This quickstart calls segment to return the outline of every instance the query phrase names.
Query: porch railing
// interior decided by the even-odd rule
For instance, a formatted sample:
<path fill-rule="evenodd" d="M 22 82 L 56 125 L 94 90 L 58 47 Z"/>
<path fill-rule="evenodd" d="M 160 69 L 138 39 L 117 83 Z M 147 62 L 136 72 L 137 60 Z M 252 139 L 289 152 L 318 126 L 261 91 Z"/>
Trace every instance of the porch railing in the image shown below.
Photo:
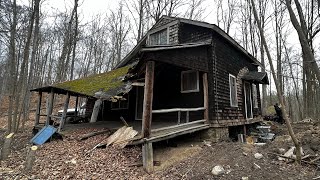
<path fill-rule="evenodd" d="M 152 110 L 152 113 L 156 114 L 167 113 L 174 112 L 178 112 L 178 120 L 177 124 L 180 124 L 181 122 L 181 112 L 186 112 L 186 123 L 190 122 L 189 121 L 189 112 L 193 112 L 198 111 L 205 110 L 205 107 L 199 107 L 197 108 L 176 108 L 166 109 Z"/>

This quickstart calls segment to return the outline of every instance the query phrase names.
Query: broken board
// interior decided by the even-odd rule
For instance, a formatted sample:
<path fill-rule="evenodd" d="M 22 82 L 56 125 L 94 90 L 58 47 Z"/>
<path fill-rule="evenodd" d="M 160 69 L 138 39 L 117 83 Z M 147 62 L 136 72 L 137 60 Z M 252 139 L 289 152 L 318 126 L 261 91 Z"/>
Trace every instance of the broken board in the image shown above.
<path fill-rule="evenodd" d="M 37 145 L 41 145 L 45 143 L 57 130 L 57 129 L 52 126 L 48 125 L 44 127 L 29 141 L 32 143 Z"/>
<path fill-rule="evenodd" d="M 98 147 L 105 145 L 108 146 L 112 144 L 115 146 L 122 148 L 123 148 L 127 145 L 130 140 L 131 139 L 138 134 L 138 131 L 134 130 L 132 127 L 128 127 L 124 126 L 122 128 L 118 129 L 115 133 L 110 136 L 105 140 L 103 142 L 99 143 Z"/>

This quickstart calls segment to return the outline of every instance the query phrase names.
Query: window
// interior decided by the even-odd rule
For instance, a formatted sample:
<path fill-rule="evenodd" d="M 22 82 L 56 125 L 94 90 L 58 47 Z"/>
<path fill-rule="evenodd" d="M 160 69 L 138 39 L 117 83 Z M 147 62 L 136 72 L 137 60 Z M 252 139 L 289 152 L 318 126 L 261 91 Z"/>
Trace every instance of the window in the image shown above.
<path fill-rule="evenodd" d="M 253 101 L 254 107 L 254 108 L 258 108 L 258 103 L 257 90 L 257 86 L 254 84 L 252 84 Z"/>
<path fill-rule="evenodd" d="M 229 73 L 229 78 L 230 94 L 230 103 L 231 107 L 236 107 L 238 106 L 237 95 L 237 90 L 236 77 L 230 74 Z"/>
<path fill-rule="evenodd" d="M 129 98 L 125 98 L 123 97 L 114 102 L 111 102 L 111 109 L 114 110 L 124 109 L 128 109 L 128 104 L 129 106 L 128 99 Z"/>
<path fill-rule="evenodd" d="M 168 44 L 168 32 L 167 28 L 165 29 L 164 29 L 155 33 L 151 34 L 150 33 L 149 40 L 149 45 L 161 45 Z"/>
<path fill-rule="evenodd" d="M 199 73 L 200 72 L 191 70 L 192 71 L 182 71 L 181 74 L 181 91 L 182 93 L 195 92 L 199 92 Z"/>

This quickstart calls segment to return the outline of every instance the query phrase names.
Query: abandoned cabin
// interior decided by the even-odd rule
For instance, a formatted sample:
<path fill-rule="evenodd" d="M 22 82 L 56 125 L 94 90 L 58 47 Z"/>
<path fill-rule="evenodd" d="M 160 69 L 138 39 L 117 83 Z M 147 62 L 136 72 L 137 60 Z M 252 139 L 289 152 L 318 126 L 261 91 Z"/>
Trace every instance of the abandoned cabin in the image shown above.
<path fill-rule="evenodd" d="M 35 123 L 35 127 L 42 127 L 46 124 L 52 124 L 56 118 L 60 119 L 59 130 L 63 130 L 68 115 L 80 119 L 86 118 L 92 123 L 100 120 L 108 127 L 118 128 L 123 126 L 119 117 L 124 117 L 128 124 L 140 132 L 137 136 L 131 139 L 130 144 L 143 144 L 143 163 L 146 170 L 151 172 L 153 167 L 152 143 L 181 135 L 204 130 L 213 138 L 218 139 L 233 133 L 237 127 L 245 131 L 247 125 L 261 121 L 261 106 L 259 84 L 268 84 L 268 78 L 266 72 L 258 72 L 258 66 L 262 65 L 233 39 L 216 25 L 203 22 L 173 17 L 163 16 L 122 60 L 113 71 L 35 89 L 31 90 L 39 93 L 39 97 Z M 70 96 L 76 96 L 76 107 L 78 107 L 78 97 L 87 98 L 85 114 L 81 115 L 67 113 Z M 64 112 L 59 116 L 52 114 L 52 110 L 55 94 L 66 94 Z M 42 93 L 49 93 L 46 114 L 42 114 L 40 110 Z M 40 121 L 40 116 L 44 116 L 45 122 Z"/>

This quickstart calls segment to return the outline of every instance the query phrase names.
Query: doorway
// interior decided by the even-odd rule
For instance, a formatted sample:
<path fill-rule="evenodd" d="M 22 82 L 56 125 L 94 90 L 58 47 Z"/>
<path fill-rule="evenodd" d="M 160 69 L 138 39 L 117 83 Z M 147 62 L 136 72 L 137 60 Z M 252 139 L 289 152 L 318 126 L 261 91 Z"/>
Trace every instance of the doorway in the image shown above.
<path fill-rule="evenodd" d="M 251 86 L 249 82 L 244 82 L 244 90 L 245 106 L 245 111 L 246 119 L 251 119 L 253 118 L 252 105 L 251 89 Z"/>

